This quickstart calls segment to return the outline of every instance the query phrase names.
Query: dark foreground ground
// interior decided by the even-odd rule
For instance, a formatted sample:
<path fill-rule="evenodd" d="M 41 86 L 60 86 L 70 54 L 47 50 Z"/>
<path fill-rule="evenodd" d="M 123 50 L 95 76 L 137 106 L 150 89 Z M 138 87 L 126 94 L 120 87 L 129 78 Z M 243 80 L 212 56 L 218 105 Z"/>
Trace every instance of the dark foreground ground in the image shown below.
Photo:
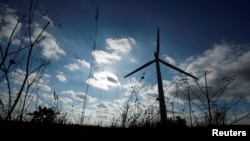
<path fill-rule="evenodd" d="M 204 140 L 209 137 L 215 138 L 215 136 L 212 136 L 213 129 L 217 129 L 222 135 L 224 131 L 225 132 L 229 132 L 229 136 L 239 137 L 243 135 L 245 139 L 249 140 L 250 134 L 250 125 L 234 125 L 206 127 L 195 127 L 191 128 L 187 127 L 179 127 L 145 128 L 125 128 L 105 127 L 91 126 L 69 125 L 49 124 L 27 123 L 21 122 L 23 123 L 15 122 L 6 122 L 0 121 L 0 138 L 17 139 L 29 139 L 31 138 L 35 140 L 39 140 L 43 139 L 50 140 L 54 139 L 58 140 L 65 139 L 69 140 L 79 139 L 83 140 L 90 139 L 110 139 L 123 140 L 127 139 L 131 140 L 140 139 L 160 139 L 166 140 L 170 138 L 192 139 L 196 138 Z M 223 135 L 223 138 L 228 136 Z M 245 135 L 241 133 L 244 131 Z"/>

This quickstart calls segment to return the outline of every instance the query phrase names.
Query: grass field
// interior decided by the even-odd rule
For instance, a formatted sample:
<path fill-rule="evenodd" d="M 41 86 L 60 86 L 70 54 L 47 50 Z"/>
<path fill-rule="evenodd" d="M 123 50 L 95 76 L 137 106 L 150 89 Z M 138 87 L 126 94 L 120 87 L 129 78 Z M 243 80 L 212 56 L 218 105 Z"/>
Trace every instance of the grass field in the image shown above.
<path fill-rule="evenodd" d="M 77 138 L 84 139 L 88 138 L 95 139 L 123 139 L 121 140 L 128 139 L 138 139 L 161 138 L 166 139 L 170 137 L 173 138 L 198 138 L 202 137 L 203 140 L 208 137 L 212 137 L 212 129 L 217 129 L 221 131 L 245 131 L 247 137 L 249 137 L 250 131 L 250 125 L 232 125 L 222 126 L 200 127 L 191 127 L 193 128 L 185 127 L 161 127 L 157 128 L 145 127 L 122 128 L 116 127 L 110 127 L 88 126 L 79 125 L 57 124 L 51 124 L 23 122 L 11 122 L 1 121 L 1 137 L 10 138 L 14 138 L 18 137 L 20 139 L 25 139 L 29 137 L 33 137 L 36 139 L 61 139 L 72 138 L 70 139 Z"/>

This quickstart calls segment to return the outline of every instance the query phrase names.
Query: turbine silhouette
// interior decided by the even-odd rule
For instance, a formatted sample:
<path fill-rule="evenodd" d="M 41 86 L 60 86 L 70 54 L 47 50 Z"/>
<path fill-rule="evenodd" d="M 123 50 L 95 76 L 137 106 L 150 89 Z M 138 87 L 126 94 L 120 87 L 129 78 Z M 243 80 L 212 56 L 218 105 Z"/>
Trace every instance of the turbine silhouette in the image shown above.
<path fill-rule="evenodd" d="M 160 62 L 169 67 L 180 72 L 197 80 L 198 80 L 198 78 L 176 67 L 164 61 L 159 58 L 160 44 L 160 37 L 159 28 L 158 26 L 157 33 L 157 46 L 155 54 L 154 52 L 155 59 L 151 61 L 150 61 L 138 68 L 133 71 L 125 76 L 123 77 L 125 78 L 129 76 L 146 67 L 150 65 L 155 62 L 156 63 L 157 77 L 158 86 L 159 100 L 160 113 L 161 121 L 161 125 L 166 125 L 167 116 L 166 111 L 165 101 L 164 97 L 164 93 L 163 89 L 162 80 L 160 69 L 160 65 L 159 62 Z"/>

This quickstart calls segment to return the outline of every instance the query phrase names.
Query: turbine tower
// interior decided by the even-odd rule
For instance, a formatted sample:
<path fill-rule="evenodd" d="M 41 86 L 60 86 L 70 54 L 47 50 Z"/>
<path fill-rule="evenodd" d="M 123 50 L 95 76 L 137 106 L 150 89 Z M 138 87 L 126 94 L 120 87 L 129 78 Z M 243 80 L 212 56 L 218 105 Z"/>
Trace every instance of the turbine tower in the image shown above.
<path fill-rule="evenodd" d="M 158 26 L 157 33 L 157 43 L 156 52 L 154 54 L 155 57 L 154 60 L 150 61 L 138 68 L 133 71 L 125 76 L 123 77 L 125 78 L 129 76 L 146 67 L 150 65 L 155 62 L 156 63 L 157 77 L 158 86 L 159 100 L 160 114 L 161 120 L 161 124 L 162 126 L 166 125 L 167 116 L 166 111 L 165 101 L 164 97 L 164 93 L 163 89 L 162 80 L 160 69 L 160 62 L 169 67 L 184 74 L 193 78 L 196 80 L 198 80 L 198 78 L 176 67 L 164 61 L 159 58 L 160 44 L 160 37 L 159 28 Z"/>

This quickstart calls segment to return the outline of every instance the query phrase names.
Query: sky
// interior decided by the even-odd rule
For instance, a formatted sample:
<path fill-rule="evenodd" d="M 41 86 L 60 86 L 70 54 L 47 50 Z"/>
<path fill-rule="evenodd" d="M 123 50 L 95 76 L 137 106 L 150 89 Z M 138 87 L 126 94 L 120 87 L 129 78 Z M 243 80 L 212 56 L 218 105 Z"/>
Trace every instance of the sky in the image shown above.
<path fill-rule="evenodd" d="M 244 96 L 237 108 L 237 119 L 250 112 L 250 98 L 249 94 L 250 88 L 250 28 L 250 2 L 246 0 L 177 0 L 173 1 L 169 0 L 74 0 L 67 1 L 54 0 L 40 0 L 38 5 L 37 12 L 48 11 L 49 17 L 43 16 L 44 20 L 52 21 L 45 33 L 46 37 L 40 44 L 41 49 L 37 56 L 52 60 L 40 81 L 39 90 L 35 95 L 35 100 L 31 103 L 31 107 L 36 105 L 47 106 L 55 104 L 54 93 L 59 97 L 61 113 L 66 113 L 70 123 L 79 123 L 84 109 L 84 118 L 85 124 L 109 125 L 115 120 L 120 121 L 121 114 L 125 105 L 129 103 L 131 107 L 130 115 L 134 112 L 137 104 L 146 109 L 156 109 L 160 106 L 157 100 L 158 94 L 155 63 L 125 78 L 127 74 L 146 63 L 154 59 L 154 54 L 156 50 L 157 28 L 160 32 L 160 47 L 159 58 L 199 78 L 198 82 L 201 86 L 205 86 L 204 75 L 205 70 L 211 72 L 207 77 L 207 81 L 210 88 L 209 95 L 213 94 L 228 81 L 229 76 L 237 76 L 224 92 L 222 99 L 226 102 L 230 103 L 234 96 Z M 180 115 L 187 118 L 188 104 L 186 87 L 184 83 L 176 87 L 182 80 L 187 78 L 190 85 L 201 97 L 205 96 L 199 91 L 193 79 L 161 64 L 161 72 L 168 114 L 171 117 L 171 104 L 176 114 L 186 112 Z M 0 32 L 0 39 L 2 43 L 8 37 L 15 24 L 17 18 L 20 18 L 20 13 L 28 13 L 30 1 L 8 0 L 7 9 L 20 11 L 19 15 L 15 13 L 4 18 L 6 23 Z M 5 103 L 7 97 L 5 81 L 1 81 L 1 101 Z M 43 24 L 38 22 L 34 26 L 34 32 L 41 28 Z M 198 102 L 197 96 L 191 95 L 192 101 Z M 240 124 L 250 124 L 249 118 Z M 236 114 L 229 113 L 229 117 L 234 118 Z M 87 99 L 86 105 L 83 109 L 85 96 Z M 16 76 L 23 74 L 16 70 Z M 193 107 L 198 112 L 193 114 L 199 115 L 198 109 Z"/>

